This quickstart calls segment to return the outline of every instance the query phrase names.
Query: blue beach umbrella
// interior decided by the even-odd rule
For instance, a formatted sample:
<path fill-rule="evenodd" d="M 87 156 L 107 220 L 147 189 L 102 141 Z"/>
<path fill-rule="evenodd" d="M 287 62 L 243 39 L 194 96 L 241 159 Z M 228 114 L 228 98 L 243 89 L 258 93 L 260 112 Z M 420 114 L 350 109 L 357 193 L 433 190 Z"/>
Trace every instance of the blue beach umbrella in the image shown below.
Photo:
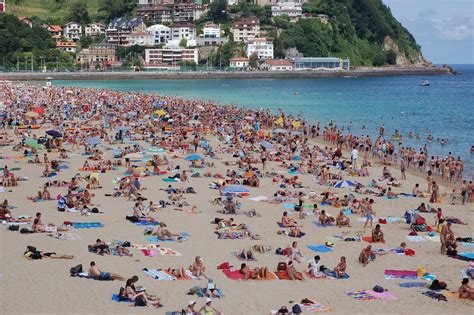
<path fill-rule="evenodd" d="M 56 138 L 61 138 L 62 136 L 62 135 L 59 131 L 53 130 L 48 130 L 47 132 L 46 130 L 46 134 Z"/>
<path fill-rule="evenodd" d="M 229 185 L 223 189 L 223 193 L 226 194 L 231 194 L 248 193 L 249 191 L 249 190 L 246 186 L 240 185 Z"/>
<path fill-rule="evenodd" d="M 294 161 L 301 161 L 301 157 L 300 156 L 296 156 L 291 159 Z"/>
<path fill-rule="evenodd" d="M 90 137 L 89 139 L 88 137 L 86 141 L 91 145 L 97 145 L 101 143 L 103 141 L 98 137 Z"/>
<path fill-rule="evenodd" d="M 269 142 L 264 140 L 265 141 L 261 141 L 260 143 L 260 147 L 261 146 L 266 149 L 271 149 L 273 148 L 273 144 Z"/>
<path fill-rule="evenodd" d="M 192 154 L 188 156 L 183 160 L 190 161 L 201 160 L 204 158 L 201 155 L 197 154 Z"/>
<path fill-rule="evenodd" d="M 335 188 L 352 187 L 358 186 L 357 185 L 356 183 L 351 181 L 344 180 L 342 181 L 337 182 L 334 186 Z"/>

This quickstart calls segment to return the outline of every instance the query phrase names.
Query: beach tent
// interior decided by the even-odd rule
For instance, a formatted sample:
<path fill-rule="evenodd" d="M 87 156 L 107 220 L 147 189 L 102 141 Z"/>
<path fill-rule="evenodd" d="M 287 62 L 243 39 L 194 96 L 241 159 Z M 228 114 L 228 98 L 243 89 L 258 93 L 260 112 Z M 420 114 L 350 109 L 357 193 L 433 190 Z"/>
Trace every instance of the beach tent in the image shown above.
<path fill-rule="evenodd" d="M 192 154 L 190 155 L 186 156 L 184 160 L 189 161 L 201 160 L 204 158 L 201 155 L 197 154 Z"/>
<path fill-rule="evenodd" d="M 357 183 L 350 181 L 345 180 L 337 182 L 334 186 L 336 188 L 350 187 L 354 187 L 358 184 Z"/>
<path fill-rule="evenodd" d="M 273 148 L 273 144 L 269 143 L 271 142 L 265 141 L 261 141 L 260 143 L 260 147 L 261 146 L 266 149 L 271 149 Z"/>
<path fill-rule="evenodd" d="M 101 143 L 102 142 L 101 138 L 97 137 L 88 137 L 86 141 L 91 145 L 97 145 Z"/>
<path fill-rule="evenodd" d="M 57 138 L 61 138 L 62 136 L 62 135 L 59 131 L 53 130 L 50 130 L 46 131 L 46 134 L 53 137 Z"/>
<path fill-rule="evenodd" d="M 249 191 L 250 190 L 246 187 L 242 185 L 228 185 L 223 189 L 223 193 L 226 194 L 233 194 L 248 193 Z"/>

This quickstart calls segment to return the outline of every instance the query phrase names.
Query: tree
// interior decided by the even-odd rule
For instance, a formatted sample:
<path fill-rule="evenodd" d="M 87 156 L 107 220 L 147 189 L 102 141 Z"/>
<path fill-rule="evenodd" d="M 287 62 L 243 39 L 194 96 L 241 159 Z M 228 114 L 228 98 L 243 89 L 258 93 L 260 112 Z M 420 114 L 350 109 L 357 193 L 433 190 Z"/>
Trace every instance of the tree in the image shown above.
<path fill-rule="evenodd" d="M 386 64 L 386 55 L 382 53 L 379 53 L 375 55 L 372 61 L 373 66 L 377 67 L 382 66 Z"/>
<path fill-rule="evenodd" d="M 228 20 L 227 1 L 225 0 L 215 0 L 210 4 L 209 9 L 207 14 L 209 19 L 213 21 L 218 23 L 227 21 Z"/>
<path fill-rule="evenodd" d="M 137 2 L 136 0 L 100 0 L 99 5 L 99 12 L 101 15 L 101 19 L 107 22 L 112 20 L 117 17 L 122 17 L 131 16 L 136 8 Z"/>
<path fill-rule="evenodd" d="M 273 19 L 274 24 L 277 28 L 286 29 L 288 28 L 290 19 L 288 15 L 284 14 L 280 16 L 275 16 Z"/>
<path fill-rule="evenodd" d="M 179 44 L 180 47 L 186 48 L 187 46 L 187 39 L 183 37 L 180 41 Z"/>
<path fill-rule="evenodd" d="M 90 36 L 88 35 L 86 36 L 82 36 L 80 40 L 81 48 L 88 48 L 93 42 L 94 44 L 94 39 Z"/>
<path fill-rule="evenodd" d="M 258 57 L 256 53 L 254 53 L 249 56 L 249 66 L 254 69 L 256 69 L 258 68 L 258 64 L 259 60 Z"/>
<path fill-rule="evenodd" d="M 91 19 L 89 15 L 87 3 L 79 1 L 78 1 L 70 5 L 70 7 L 66 18 L 69 22 L 74 21 L 80 24 L 87 24 L 91 22 Z"/>

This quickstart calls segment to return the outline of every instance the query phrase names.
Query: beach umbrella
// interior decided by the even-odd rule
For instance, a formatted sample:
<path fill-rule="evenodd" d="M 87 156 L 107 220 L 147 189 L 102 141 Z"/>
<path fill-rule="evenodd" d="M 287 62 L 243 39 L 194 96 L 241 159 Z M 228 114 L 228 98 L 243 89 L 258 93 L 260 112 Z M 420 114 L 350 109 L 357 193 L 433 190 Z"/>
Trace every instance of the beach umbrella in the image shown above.
<path fill-rule="evenodd" d="M 356 183 L 351 181 L 344 180 L 342 181 L 337 182 L 334 186 L 336 188 L 351 187 L 355 187 L 357 185 Z"/>
<path fill-rule="evenodd" d="M 246 186 L 240 185 L 228 185 L 223 189 L 223 193 L 226 194 L 231 194 L 248 193 L 249 191 L 249 190 Z"/>
<path fill-rule="evenodd" d="M 48 130 L 47 132 L 46 130 L 46 134 L 56 138 L 61 138 L 62 136 L 62 135 L 59 131 L 53 130 Z"/>
<path fill-rule="evenodd" d="M 280 133 L 284 134 L 289 132 L 285 129 L 278 128 L 276 129 L 275 129 L 271 132 L 276 133 Z"/>
<path fill-rule="evenodd" d="M 132 153 L 125 155 L 124 158 L 131 159 L 131 160 L 135 160 L 142 159 L 143 157 L 143 155 L 139 153 Z"/>
<path fill-rule="evenodd" d="M 97 145 L 101 143 L 102 142 L 101 138 L 97 137 L 88 137 L 86 141 L 91 145 Z"/>
<path fill-rule="evenodd" d="M 294 161 L 301 161 L 301 157 L 300 156 L 296 156 L 291 159 Z"/>
<path fill-rule="evenodd" d="M 119 126 L 114 129 L 117 131 L 126 131 L 131 129 L 131 127 L 127 126 Z"/>
<path fill-rule="evenodd" d="M 261 141 L 260 143 L 260 147 L 261 146 L 266 149 L 271 149 L 273 148 L 273 144 L 270 143 L 270 142 L 263 140 L 265 141 Z"/>
<path fill-rule="evenodd" d="M 24 115 L 31 118 L 36 118 L 40 115 L 36 112 L 32 111 L 28 112 Z"/>
<path fill-rule="evenodd" d="M 42 115 L 46 112 L 45 111 L 42 107 L 35 107 L 33 110 L 33 112 L 35 112 Z"/>
<path fill-rule="evenodd" d="M 155 114 L 159 116 L 164 116 L 168 113 L 167 112 L 161 109 L 160 109 L 156 111 L 155 110 Z"/>
<path fill-rule="evenodd" d="M 204 158 L 201 155 L 197 154 L 192 154 L 190 155 L 186 156 L 184 160 L 189 161 L 201 160 Z"/>

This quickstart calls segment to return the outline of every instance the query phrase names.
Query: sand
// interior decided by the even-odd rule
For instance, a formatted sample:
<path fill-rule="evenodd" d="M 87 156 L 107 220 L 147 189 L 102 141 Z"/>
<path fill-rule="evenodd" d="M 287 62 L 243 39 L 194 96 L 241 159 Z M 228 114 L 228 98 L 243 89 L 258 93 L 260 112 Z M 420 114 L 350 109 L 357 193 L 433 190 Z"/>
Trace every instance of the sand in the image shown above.
<path fill-rule="evenodd" d="M 81 240 L 58 240 L 43 234 L 21 234 L 7 230 L 6 226 L 0 227 L 0 301 L 2 314 L 103 314 L 148 313 L 163 314 L 167 311 L 182 310 L 190 299 L 196 300 L 199 309 L 203 304 L 205 299 L 186 295 L 188 289 L 194 286 L 206 287 L 207 280 L 177 281 L 157 281 L 141 272 L 142 268 L 188 267 L 197 255 L 202 256 L 210 276 L 226 296 L 221 299 L 214 299 L 213 305 L 225 314 L 267 314 L 283 305 L 291 308 L 289 301 L 299 301 L 304 298 L 312 299 L 332 308 L 335 314 L 361 313 L 398 314 L 431 313 L 442 311 L 454 314 L 466 314 L 473 309 L 474 302 L 451 299 L 447 302 L 439 302 L 422 295 L 423 288 L 399 288 L 398 283 L 407 281 L 384 279 L 384 269 L 402 269 L 415 270 L 420 266 L 447 283 L 449 289 L 457 289 L 462 278 L 460 272 L 468 263 L 439 254 L 439 243 L 429 241 L 412 243 L 404 237 L 411 231 L 406 223 L 382 225 L 387 243 L 374 245 L 378 249 L 398 246 L 403 240 L 417 252 L 415 257 L 388 255 L 377 258 L 375 262 L 363 268 L 358 262 L 359 251 L 368 244 L 364 242 L 338 242 L 331 253 L 320 253 L 321 263 L 330 268 L 335 267 L 341 256 L 346 256 L 348 265 L 347 270 L 351 277 L 347 280 L 263 281 L 231 281 L 216 266 L 225 261 L 237 267 L 241 263 L 230 253 L 258 244 L 272 245 L 273 249 L 286 246 L 296 239 L 277 234 L 277 224 L 284 210 L 282 206 L 241 198 L 242 210 L 256 209 L 263 217 L 251 218 L 241 214 L 233 216 L 216 213 L 221 207 L 212 205 L 208 202 L 218 196 L 218 191 L 209 189 L 210 178 L 190 178 L 190 183 L 176 183 L 175 187 L 194 187 L 198 194 L 186 195 L 188 203 L 197 206 L 201 213 L 193 214 L 176 211 L 168 207 L 152 215 L 167 223 L 170 230 L 187 232 L 192 235 L 189 240 L 181 243 L 174 242 L 163 245 L 182 253 L 181 257 L 145 257 L 135 249 L 133 257 L 101 256 L 87 252 L 87 246 L 99 238 L 108 241 L 119 239 L 141 244 L 146 244 L 142 226 L 136 226 L 125 220 L 125 216 L 131 214 L 132 200 L 103 196 L 113 191 L 113 180 L 123 175 L 124 169 L 100 174 L 100 182 L 105 188 L 91 191 L 96 194 L 93 200 L 104 213 L 84 217 L 77 213 L 64 213 L 56 211 L 56 201 L 35 203 L 26 199 L 26 195 L 34 195 L 46 180 L 40 177 L 43 166 L 28 164 L 24 161 L 0 160 L 0 166 L 21 167 L 16 176 L 28 176 L 28 181 L 22 182 L 10 192 L 0 193 L 0 200 L 8 199 L 10 204 L 18 206 L 13 212 L 15 216 L 22 215 L 34 216 L 37 211 L 43 212 L 43 221 L 60 225 L 64 221 L 101 221 L 105 226 L 99 229 L 70 229 L 81 236 Z M 134 307 L 111 301 L 111 295 L 118 292 L 124 282 L 114 281 L 106 282 L 70 277 L 69 268 L 81 263 L 86 269 L 91 261 L 95 261 L 102 270 L 113 272 L 129 277 L 136 275 L 140 276 L 139 284 L 146 287 L 149 292 L 160 296 L 164 307 L 159 309 Z M 306 260 L 316 254 L 305 247 L 324 243 L 327 237 L 345 230 L 357 231 L 363 229 L 363 222 L 358 221 L 356 216 L 351 216 L 352 228 L 317 228 L 310 222 L 316 219 L 310 216 L 302 221 L 305 236 L 297 241 Z M 246 223 L 262 240 L 219 240 L 214 232 L 215 225 L 210 223 L 216 217 L 234 217 L 236 223 Z M 395 200 L 376 198 L 375 209 L 377 216 L 403 216 L 405 210 L 414 209 L 422 202 L 427 202 L 428 198 L 403 198 Z M 456 236 L 472 236 L 474 206 L 449 205 L 445 197 L 443 203 L 436 205 L 442 207 L 444 214 L 458 217 L 470 225 L 452 225 Z M 377 284 L 387 289 L 399 300 L 359 301 L 345 295 L 346 291 L 370 289 Z M 158 190 L 168 185 L 158 176 L 141 178 L 142 185 L 148 189 L 142 193 L 145 197 L 156 202 L 167 199 L 166 192 Z M 42 250 L 74 255 L 74 260 L 27 260 L 22 255 L 27 245 L 32 245 Z M 258 262 L 248 263 L 252 266 L 266 266 L 273 272 L 279 262 L 284 260 L 283 256 L 268 253 L 256 255 Z M 61 171 L 55 179 L 68 180 L 77 173 L 84 160 L 84 156 L 71 156 L 69 169 Z M 250 188 L 250 197 L 272 195 L 279 187 L 266 177 L 261 188 Z M 417 181 L 426 190 L 425 180 L 409 173 L 401 188 L 395 188 L 395 192 L 409 192 Z M 301 191 L 321 193 L 325 188 L 315 183 L 314 176 L 300 175 L 305 185 L 311 187 Z M 359 178 L 347 178 L 367 184 L 370 178 L 382 176 L 381 166 L 370 167 L 371 177 Z M 221 162 L 234 159 L 227 155 L 210 171 L 224 173 L 228 168 Z M 0 147 L 1 156 L 18 155 L 9 147 Z M 190 163 L 178 158 L 172 161 L 187 170 Z M 67 188 L 50 188 L 52 196 L 65 193 Z M 269 162 L 268 169 L 283 171 L 276 163 Z M 326 206 L 326 211 L 335 217 L 338 209 Z M 434 214 L 424 214 L 430 224 L 434 222 Z M 296 264 L 297 270 L 306 270 L 306 263 Z M 348 188 L 334 190 L 343 195 L 349 193 Z M 113 154 L 109 149 L 104 156 L 107 160 Z M 450 189 L 442 183 L 441 193 Z M 391 168 L 392 173 L 398 175 L 398 169 Z M 51 153 L 50 157 L 56 157 L 58 153 Z M 214 138 L 211 145 L 218 145 Z M 470 251 L 461 246 L 460 250 Z"/>

